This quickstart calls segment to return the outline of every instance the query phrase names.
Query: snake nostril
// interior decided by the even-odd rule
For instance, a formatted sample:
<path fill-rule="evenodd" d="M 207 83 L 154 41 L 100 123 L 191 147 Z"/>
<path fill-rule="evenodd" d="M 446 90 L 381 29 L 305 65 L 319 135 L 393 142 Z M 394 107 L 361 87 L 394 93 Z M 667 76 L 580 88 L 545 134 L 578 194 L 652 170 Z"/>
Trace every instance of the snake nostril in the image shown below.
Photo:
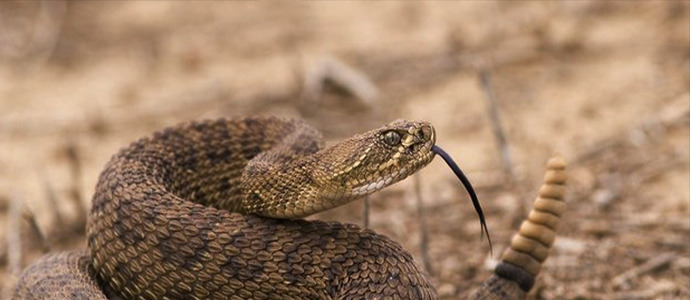
<path fill-rule="evenodd" d="M 433 134 L 433 130 L 431 126 L 429 125 L 424 125 L 416 132 L 416 136 L 421 140 L 425 142 L 431 139 Z"/>

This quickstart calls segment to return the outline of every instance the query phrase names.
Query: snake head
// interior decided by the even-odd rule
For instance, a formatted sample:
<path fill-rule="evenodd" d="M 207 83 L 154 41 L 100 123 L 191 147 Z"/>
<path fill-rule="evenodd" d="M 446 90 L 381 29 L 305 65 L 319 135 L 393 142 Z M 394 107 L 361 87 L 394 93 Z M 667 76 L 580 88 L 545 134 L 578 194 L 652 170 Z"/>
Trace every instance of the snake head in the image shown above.
<path fill-rule="evenodd" d="M 422 121 L 397 120 L 380 128 L 362 134 L 356 135 L 324 150 L 321 154 L 330 158 L 321 161 L 329 161 L 321 168 L 327 175 L 328 181 L 325 186 L 338 187 L 337 189 L 329 191 L 325 196 L 335 200 L 343 200 L 370 194 L 407 177 L 428 164 L 434 158 L 434 152 L 431 151 L 436 139 L 434 127 L 429 123 Z"/>

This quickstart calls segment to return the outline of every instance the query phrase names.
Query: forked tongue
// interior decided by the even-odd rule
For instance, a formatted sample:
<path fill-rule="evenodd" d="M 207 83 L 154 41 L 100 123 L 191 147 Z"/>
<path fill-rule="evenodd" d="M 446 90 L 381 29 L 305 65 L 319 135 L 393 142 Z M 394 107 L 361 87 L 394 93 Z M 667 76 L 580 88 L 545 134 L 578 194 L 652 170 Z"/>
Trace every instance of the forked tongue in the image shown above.
<path fill-rule="evenodd" d="M 479 215 L 482 237 L 485 232 L 489 243 L 490 251 L 492 254 L 492 245 L 490 237 L 483 212 L 473 187 L 468 179 L 461 170 L 458 166 L 448 154 L 442 149 L 439 146 L 435 145 L 432 147 L 432 151 L 442 157 L 455 174 L 460 180 L 464 186 L 471 198 L 476 212 Z"/>

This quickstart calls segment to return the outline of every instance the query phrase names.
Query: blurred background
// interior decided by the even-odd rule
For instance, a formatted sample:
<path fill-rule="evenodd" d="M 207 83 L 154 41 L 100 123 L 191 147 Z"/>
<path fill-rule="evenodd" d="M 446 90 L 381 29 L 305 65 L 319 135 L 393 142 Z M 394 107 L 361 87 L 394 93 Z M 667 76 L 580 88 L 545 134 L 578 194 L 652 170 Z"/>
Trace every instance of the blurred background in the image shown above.
<path fill-rule="evenodd" d="M 438 143 L 458 161 L 474 185 L 485 208 L 496 259 L 507 244 L 534 199 L 549 156 L 560 151 L 570 163 L 569 208 L 553 251 L 530 297 L 534 299 L 688 299 L 690 295 L 690 3 L 686 2 L 541 1 L 537 2 L 386 2 L 382 3 L 145 1 L 137 2 L 0 1 L 0 287 L 6 296 L 18 272 L 46 250 L 84 248 L 84 218 L 99 173 L 112 154 L 136 138 L 186 120 L 244 115 L 276 115 L 302 118 L 323 131 L 329 143 L 401 118 L 429 120 L 436 127 Z M 442 299 L 462 299 L 488 277 L 493 262 L 468 197 L 448 168 L 438 160 L 411 178 L 370 197 L 369 227 L 400 242 L 432 276 Z M 363 200 L 311 217 L 365 225 Z"/>

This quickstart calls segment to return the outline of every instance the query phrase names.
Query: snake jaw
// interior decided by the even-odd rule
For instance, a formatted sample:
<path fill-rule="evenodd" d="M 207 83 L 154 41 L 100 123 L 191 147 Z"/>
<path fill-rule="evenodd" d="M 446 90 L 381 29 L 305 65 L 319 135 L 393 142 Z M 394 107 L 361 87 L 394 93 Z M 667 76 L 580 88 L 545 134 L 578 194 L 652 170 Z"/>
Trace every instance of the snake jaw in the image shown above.
<path fill-rule="evenodd" d="M 351 189 L 351 193 L 353 197 L 357 197 L 367 195 L 383 189 L 388 186 L 404 179 L 411 175 L 418 170 L 422 168 L 432 161 L 435 156 L 435 153 L 431 151 L 425 152 L 421 158 L 415 161 L 408 166 L 394 171 L 386 176 L 380 176 L 375 179 L 370 181 L 371 182 L 358 185 Z M 432 148 L 433 144 L 430 143 L 427 145 L 420 146 L 420 148 Z"/>
<path fill-rule="evenodd" d="M 380 177 L 375 181 L 370 183 L 357 186 L 350 191 L 353 196 L 363 196 L 374 192 L 380 190 L 396 181 L 398 181 L 407 176 L 407 169 L 403 168 L 387 177 Z"/>

